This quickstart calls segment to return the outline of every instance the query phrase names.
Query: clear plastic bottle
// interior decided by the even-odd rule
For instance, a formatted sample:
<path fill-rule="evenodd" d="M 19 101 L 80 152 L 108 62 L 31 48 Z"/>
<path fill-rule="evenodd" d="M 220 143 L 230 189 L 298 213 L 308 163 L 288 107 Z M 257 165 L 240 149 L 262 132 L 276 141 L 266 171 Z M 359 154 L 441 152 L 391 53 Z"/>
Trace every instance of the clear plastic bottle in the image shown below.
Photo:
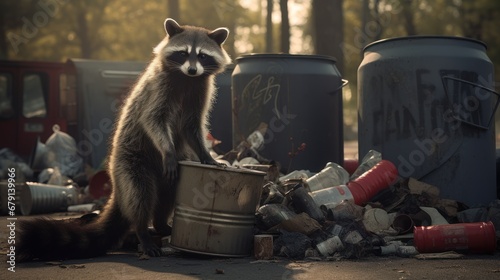
<path fill-rule="evenodd" d="M 331 209 L 345 200 L 353 201 L 356 205 L 364 205 L 376 194 L 380 191 L 388 187 L 398 176 L 397 170 L 394 164 L 386 160 L 382 160 L 360 177 L 346 184 L 336 185 L 312 191 L 311 195 L 318 205 L 325 205 L 327 208 Z M 307 180 L 309 182 L 314 176 Z"/>
<path fill-rule="evenodd" d="M 365 156 L 363 158 L 360 164 L 353 174 L 351 175 L 350 180 L 353 180 L 357 178 L 373 167 L 379 162 L 383 159 L 381 153 L 374 150 L 369 150 Z"/>
<path fill-rule="evenodd" d="M 354 201 L 354 197 L 349 189 L 346 185 L 341 185 L 337 186 L 328 187 L 323 189 L 317 190 L 311 193 L 311 197 L 313 198 L 317 205 L 330 209 L 334 208 L 341 203 L 346 200 L 350 201 Z"/>
<path fill-rule="evenodd" d="M 311 174 L 312 173 L 308 170 L 295 170 L 293 171 L 280 177 L 279 180 L 281 182 L 285 182 L 286 180 L 295 179 L 303 179 L 305 180 L 309 178 Z"/>
<path fill-rule="evenodd" d="M 347 184 L 349 180 L 349 174 L 344 168 L 339 165 L 335 163 L 329 162 L 323 170 L 311 177 L 306 180 L 310 192 L 334 186 L 343 185 Z"/>

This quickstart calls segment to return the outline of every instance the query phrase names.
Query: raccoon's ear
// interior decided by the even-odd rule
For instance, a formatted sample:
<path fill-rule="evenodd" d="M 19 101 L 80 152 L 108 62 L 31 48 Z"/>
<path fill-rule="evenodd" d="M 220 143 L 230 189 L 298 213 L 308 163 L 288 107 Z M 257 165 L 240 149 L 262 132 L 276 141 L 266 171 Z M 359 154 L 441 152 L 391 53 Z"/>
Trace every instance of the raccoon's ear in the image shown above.
<path fill-rule="evenodd" d="M 171 37 L 175 36 L 175 35 L 180 33 L 185 30 L 173 19 L 169 18 L 167 18 L 164 23 L 164 27 L 167 34 Z"/>
<path fill-rule="evenodd" d="M 230 31 L 226 28 L 217 28 L 209 33 L 208 36 L 212 39 L 219 45 L 221 45 L 227 39 L 229 32 Z"/>

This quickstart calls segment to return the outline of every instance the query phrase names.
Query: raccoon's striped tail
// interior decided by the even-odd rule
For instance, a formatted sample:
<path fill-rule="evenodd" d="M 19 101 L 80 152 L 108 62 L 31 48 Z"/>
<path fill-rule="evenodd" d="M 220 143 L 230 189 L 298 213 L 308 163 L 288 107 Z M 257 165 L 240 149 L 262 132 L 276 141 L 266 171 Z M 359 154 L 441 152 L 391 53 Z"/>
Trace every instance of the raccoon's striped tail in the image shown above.
<path fill-rule="evenodd" d="M 110 249 L 119 245 L 130 227 L 130 222 L 124 217 L 116 204 L 112 202 L 103 212 L 98 219 L 87 224 L 73 220 L 60 220 L 38 219 L 30 221 L 24 221 L 20 223 L 20 230 L 17 234 L 16 247 L 17 261 L 44 260 L 58 260 L 84 258 L 93 257 L 103 255 Z"/>

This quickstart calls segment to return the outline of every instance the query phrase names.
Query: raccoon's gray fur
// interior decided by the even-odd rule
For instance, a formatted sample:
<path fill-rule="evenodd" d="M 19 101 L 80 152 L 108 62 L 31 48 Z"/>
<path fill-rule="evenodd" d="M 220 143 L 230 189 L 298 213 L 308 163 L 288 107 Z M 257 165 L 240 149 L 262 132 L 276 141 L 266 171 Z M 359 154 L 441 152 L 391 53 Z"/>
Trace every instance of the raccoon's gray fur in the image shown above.
<path fill-rule="evenodd" d="M 192 26 L 179 26 L 173 19 L 167 19 L 165 23 L 166 37 L 154 50 L 155 56 L 127 98 L 118 117 L 110 151 L 108 169 L 113 187 L 112 194 L 103 212 L 96 221 L 85 225 L 80 225 L 75 222 L 55 221 L 43 219 L 24 222 L 18 236 L 19 240 L 17 251 L 19 260 L 39 259 L 44 260 L 91 257 L 102 254 L 119 243 L 129 228 L 133 226 L 146 254 L 158 257 L 162 252 L 153 242 L 148 232 L 148 224 L 152 219 L 155 230 L 164 235 L 170 234 L 171 229 L 167 224 L 167 218 L 173 210 L 175 196 L 178 160 L 197 160 L 207 164 L 217 164 L 206 149 L 205 144 L 207 114 L 212 103 L 214 75 L 221 72 L 231 60 L 221 46 L 228 36 L 228 29 L 219 28 L 212 31 Z"/>

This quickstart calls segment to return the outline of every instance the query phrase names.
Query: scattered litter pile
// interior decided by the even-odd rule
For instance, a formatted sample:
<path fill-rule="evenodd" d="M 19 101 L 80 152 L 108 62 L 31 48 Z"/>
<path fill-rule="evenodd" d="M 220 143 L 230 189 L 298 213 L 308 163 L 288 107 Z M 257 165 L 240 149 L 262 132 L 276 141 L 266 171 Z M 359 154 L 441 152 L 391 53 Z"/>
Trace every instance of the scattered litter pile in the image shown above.
<path fill-rule="evenodd" d="M 87 212 L 100 208 L 105 202 L 108 197 L 92 196 L 89 190 L 89 178 L 95 177 L 91 169 L 84 164 L 84 160 L 78 153 L 77 144 L 71 136 L 61 131 L 58 125 L 54 125 L 52 134 L 44 144 L 38 141 L 29 161 L 25 161 L 8 148 L 0 149 L 0 179 L 6 180 L 8 170 L 15 170 L 15 189 L 14 198 L 16 205 L 15 209 L 17 214 L 28 215 L 65 211 Z M 0 181 L 0 215 L 8 214 L 7 203 L 7 196 L 8 186 L 7 181 Z M 100 193 L 105 193 L 102 189 Z M 103 187 L 104 183 L 99 186 Z"/>
<path fill-rule="evenodd" d="M 284 174 L 280 173 L 280 164 L 261 157 L 257 151 L 262 137 L 252 135 L 233 150 L 221 156 L 212 154 L 218 161 L 227 165 L 259 170 L 267 172 L 259 207 L 256 213 L 255 241 L 265 249 L 253 250 L 257 259 L 269 259 L 276 256 L 294 259 L 310 259 L 315 260 L 328 259 L 361 258 L 370 255 L 397 255 L 403 257 L 416 256 L 420 258 L 429 258 L 433 256 L 421 253 L 439 253 L 453 251 L 464 253 L 494 253 L 498 246 L 497 241 L 500 236 L 500 199 L 482 207 L 472 208 L 458 201 L 441 198 L 439 188 L 411 178 L 400 178 L 394 163 L 382 159 L 382 155 L 376 151 L 369 151 L 360 162 L 356 160 L 345 160 L 344 167 L 332 162 L 327 163 L 323 170 L 315 174 L 305 170 L 297 170 Z M 40 173 L 38 186 L 27 182 L 25 189 L 19 189 L 21 193 L 31 190 L 30 206 L 18 206 L 23 215 L 63 210 L 89 212 L 103 205 L 109 192 L 105 190 L 108 178 L 103 172 L 94 174 L 95 179 L 99 177 L 99 190 L 89 191 L 89 176 L 85 175 L 81 159 L 77 155 L 74 141 L 65 134 L 55 129 L 54 134 L 43 148 L 45 166 L 51 166 Z M 16 166 L 19 171 L 17 176 L 33 177 L 33 172 L 30 167 L 8 149 L 2 149 L 0 153 L 1 170 Z M 61 197 L 61 185 L 63 195 L 62 201 L 35 201 L 36 191 L 41 192 L 44 186 L 60 186 L 56 191 L 54 187 L 49 191 L 56 197 Z M 6 188 L 2 186 L 0 197 L 5 196 Z M 299 146 L 298 153 L 306 148 L 304 144 Z M 22 198 L 17 198 L 15 203 L 23 203 Z M 213 148 L 217 141 L 212 141 L 209 148 Z M 443 257 L 457 257 L 453 253 Z"/>
<path fill-rule="evenodd" d="M 380 153 L 371 150 L 363 159 L 358 167 L 350 172 L 335 163 L 328 163 L 322 171 L 316 174 L 311 174 L 306 170 L 294 171 L 266 184 L 260 207 L 257 212 L 257 227 L 260 234 L 265 233 L 274 235 L 274 255 L 295 259 L 325 259 L 360 258 L 370 255 L 397 255 L 403 257 L 416 256 L 425 257 L 425 253 L 436 253 L 450 251 L 474 253 L 491 253 L 495 252 L 500 231 L 495 232 L 495 228 L 500 229 L 500 200 L 493 201 L 488 207 L 470 208 L 465 204 L 452 200 L 439 198 L 439 188 L 411 178 L 399 178 L 395 167 L 391 162 L 381 159 Z"/>
<path fill-rule="evenodd" d="M 258 151 L 263 141 L 263 137 L 258 137 L 257 130 L 230 152 L 223 156 L 213 155 L 219 161 L 229 165 L 255 169 L 267 172 L 267 180 L 264 186 L 260 206 L 256 214 L 255 243 L 263 236 L 273 235 L 273 255 L 294 259 L 329 259 L 360 258 L 370 255 L 396 255 L 404 257 L 433 258 L 451 258 L 463 256 L 457 253 L 494 253 L 498 246 L 497 240 L 500 240 L 500 200 L 493 200 L 489 205 L 473 208 L 459 201 L 441 198 L 439 188 L 414 179 L 400 177 L 394 164 L 383 159 L 379 152 L 371 150 L 360 160 L 345 159 L 344 167 L 332 162 L 327 163 L 323 170 L 315 174 L 307 170 L 295 170 L 282 175 L 280 164 L 262 157 Z M 255 257 L 261 259 L 269 259 L 271 255 L 259 249 L 254 252 Z M 299 146 L 298 153 L 305 149 L 304 144 Z"/>

